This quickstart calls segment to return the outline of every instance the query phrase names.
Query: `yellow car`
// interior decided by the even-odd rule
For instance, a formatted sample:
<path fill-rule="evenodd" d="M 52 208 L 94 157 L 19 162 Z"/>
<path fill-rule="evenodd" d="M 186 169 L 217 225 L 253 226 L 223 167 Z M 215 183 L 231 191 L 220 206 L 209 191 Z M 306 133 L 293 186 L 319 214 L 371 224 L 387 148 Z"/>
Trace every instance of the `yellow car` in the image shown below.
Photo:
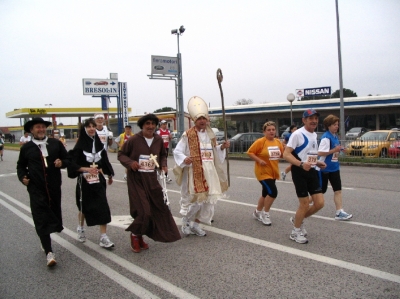
<path fill-rule="evenodd" d="M 400 139 L 400 131 L 386 130 L 369 131 L 363 135 L 356 140 L 348 144 L 346 148 L 346 155 L 351 156 L 357 156 L 369 158 L 382 157 L 387 157 L 390 145 L 394 142 Z"/>

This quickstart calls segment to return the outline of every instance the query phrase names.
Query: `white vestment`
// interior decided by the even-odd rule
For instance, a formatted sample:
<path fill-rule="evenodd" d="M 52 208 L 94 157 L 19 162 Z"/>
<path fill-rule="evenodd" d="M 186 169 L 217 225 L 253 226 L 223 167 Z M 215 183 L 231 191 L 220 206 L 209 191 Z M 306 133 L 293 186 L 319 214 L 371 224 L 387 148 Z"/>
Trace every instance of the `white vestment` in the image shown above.
<path fill-rule="evenodd" d="M 204 176 L 208 186 L 208 195 L 206 201 L 198 202 L 194 199 L 195 195 L 193 179 L 193 169 L 191 164 L 189 165 L 185 164 L 184 160 L 191 155 L 190 154 L 188 140 L 186 133 L 183 134 L 181 139 L 174 150 L 174 158 L 177 165 L 183 169 L 183 172 L 181 188 L 181 198 L 180 202 L 181 208 L 180 213 L 185 217 L 191 204 L 200 204 L 201 206 L 200 210 L 196 213 L 196 218 L 202 222 L 210 225 L 214 212 L 214 206 L 219 198 L 221 198 L 223 194 L 222 194 L 220 182 L 218 174 L 214 164 L 214 160 L 218 159 L 221 165 L 224 161 L 226 156 L 226 151 L 221 149 L 221 145 L 217 145 L 213 151 L 210 138 L 207 133 L 197 131 L 201 151 L 208 153 L 207 157 L 209 158 L 202 159 L 202 165 Z M 213 155 L 211 159 L 208 156 Z M 212 154 L 209 153 L 211 149 Z"/>

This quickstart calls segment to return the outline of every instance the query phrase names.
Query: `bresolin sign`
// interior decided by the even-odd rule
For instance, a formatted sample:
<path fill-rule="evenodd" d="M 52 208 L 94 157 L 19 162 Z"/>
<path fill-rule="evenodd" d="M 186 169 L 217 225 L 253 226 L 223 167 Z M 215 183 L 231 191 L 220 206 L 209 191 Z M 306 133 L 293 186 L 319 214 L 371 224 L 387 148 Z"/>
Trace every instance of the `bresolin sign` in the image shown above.
<path fill-rule="evenodd" d="M 331 95 L 331 88 L 330 86 L 328 87 L 308 88 L 305 88 L 303 92 L 303 96 L 306 97 L 310 97 L 318 95 L 329 96 Z"/>

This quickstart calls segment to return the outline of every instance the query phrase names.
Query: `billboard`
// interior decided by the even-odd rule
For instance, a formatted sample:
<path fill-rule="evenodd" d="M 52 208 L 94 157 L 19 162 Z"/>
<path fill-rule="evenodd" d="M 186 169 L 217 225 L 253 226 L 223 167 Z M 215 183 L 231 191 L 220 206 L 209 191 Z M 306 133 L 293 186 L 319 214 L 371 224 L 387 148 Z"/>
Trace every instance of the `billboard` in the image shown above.
<path fill-rule="evenodd" d="M 151 58 L 151 75 L 173 75 L 177 76 L 178 74 L 178 58 L 176 57 L 158 56 L 152 55 Z"/>
<path fill-rule="evenodd" d="M 83 81 L 83 95 L 118 95 L 118 80 L 102 79 L 82 79 Z"/>

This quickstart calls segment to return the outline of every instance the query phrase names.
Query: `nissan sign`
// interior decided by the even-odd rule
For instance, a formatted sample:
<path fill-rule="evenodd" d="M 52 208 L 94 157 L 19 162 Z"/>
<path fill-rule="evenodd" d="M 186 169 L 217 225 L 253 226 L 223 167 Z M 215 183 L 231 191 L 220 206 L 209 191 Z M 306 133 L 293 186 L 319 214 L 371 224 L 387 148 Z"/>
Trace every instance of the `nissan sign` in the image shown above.
<path fill-rule="evenodd" d="M 310 97 L 318 95 L 326 96 L 330 96 L 331 94 L 331 87 L 319 87 L 317 88 L 310 88 L 304 89 L 304 96 L 306 97 Z"/>

